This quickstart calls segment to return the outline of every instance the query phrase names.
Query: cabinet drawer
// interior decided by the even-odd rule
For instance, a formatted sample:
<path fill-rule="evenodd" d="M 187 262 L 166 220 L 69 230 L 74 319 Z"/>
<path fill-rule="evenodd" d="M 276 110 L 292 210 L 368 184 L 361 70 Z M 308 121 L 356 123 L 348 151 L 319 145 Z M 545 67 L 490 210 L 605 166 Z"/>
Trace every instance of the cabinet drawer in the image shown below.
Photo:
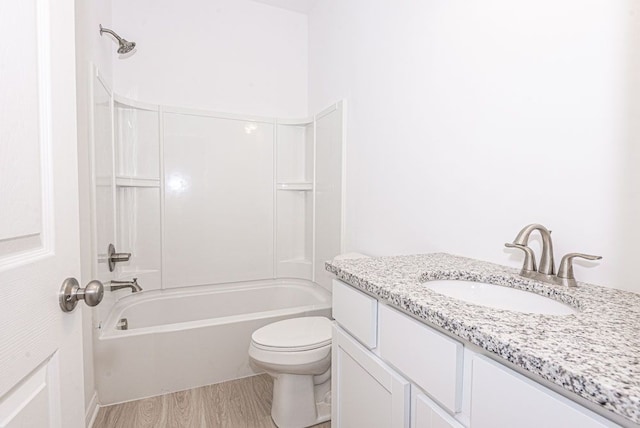
<path fill-rule="evenodd" d="M 562 428 L 566 427 L 597 428 L 619 426 L 583 407 L 508 368 L 504 367 L 493 361 L 483 356 L 474 356 L 472 362 L 471 425 L 476 428 L 514 427 L 525 428 Z"/>
<path fill-rule="evenodd" d="M 340 326 L 371 350 L 377 346 L 377 341 L 378 303 L 376 299 L 369 296 L 338 280 L 333 280 L 333 316 Z"/>
<path fill-rule="evenodd" d="M 417 385 L 449 411 L 455 413 L 460 411 L 462 400 L 462 376 L 463 348 L 462 344 L 440 333 L 418 321 L 384 305 L 379 305 L 379 353 L 383 359 L 403 373 Z"/>

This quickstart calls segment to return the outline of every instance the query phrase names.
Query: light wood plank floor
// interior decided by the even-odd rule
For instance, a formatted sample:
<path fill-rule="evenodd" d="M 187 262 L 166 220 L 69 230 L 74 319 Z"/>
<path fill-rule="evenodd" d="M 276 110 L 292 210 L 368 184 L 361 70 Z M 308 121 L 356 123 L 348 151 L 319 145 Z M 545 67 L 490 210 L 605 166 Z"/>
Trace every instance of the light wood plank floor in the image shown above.
<path fill-rule="evenodd" d="M 93 428 L 100 428 L 258 428 L 274 428 L 275 424 L 271 421 L 270 413 L 273 383 L 271 377 L 265 374 L 150 398 L 100 408 Z M 331 428 L 330 422 L 317 425 L 315 428 Z"/>

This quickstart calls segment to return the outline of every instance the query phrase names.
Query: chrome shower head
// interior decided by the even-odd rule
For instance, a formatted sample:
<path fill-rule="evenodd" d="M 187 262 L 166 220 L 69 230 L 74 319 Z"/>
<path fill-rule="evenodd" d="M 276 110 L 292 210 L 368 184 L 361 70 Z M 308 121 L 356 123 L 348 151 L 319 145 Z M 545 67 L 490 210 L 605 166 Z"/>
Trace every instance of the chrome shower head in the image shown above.
<path fill-rule="evenodd" d="M 119 44 L 119 47 L 117 51 L 120 54 L 125 54 L 131 52 L 136 46 L 136 42 L 130 42 L 123 38 L 122 38 L 112 30 L 105 28 L 100 25 L 100 36 L 105 32 L 110 34 L 114 36 L 117 40 Z"/>
<path fill-rule="evenodd" d="M 122 39 L 119 43 L 120 45 L 117 51 L 120 54 L 125 54 L 130 52 L 135 48 L 136 44 L 135 42 L 130 42 L 124 39 Z"/>

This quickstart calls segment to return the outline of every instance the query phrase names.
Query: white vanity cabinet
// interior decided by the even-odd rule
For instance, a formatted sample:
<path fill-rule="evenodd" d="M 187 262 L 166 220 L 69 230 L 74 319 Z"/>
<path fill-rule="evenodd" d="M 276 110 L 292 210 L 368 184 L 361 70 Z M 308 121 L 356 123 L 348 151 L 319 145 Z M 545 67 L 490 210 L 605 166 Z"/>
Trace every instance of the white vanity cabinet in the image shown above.
<path fill-rule="evenodd" d="M 409 421 L 410 383 L 388 366 L 339 327 L 334 327 L 332 365 L 332 426 L 347 428 L 409 428 Z"/>
<path fill-rule="evenodd" d="M 338 280 L 333 280 L 333 313 L 336 323 L 333 336 L 332 385 L 332 427 L 339 428 L 380 427 L 443 428 L 493 428 L 530 427 L 561 428 L 574 427 L 595 428 L 620 426 L 598 414 L 501 364 L 473 350 L 469 346 L 417 320 Z"/>
<path fill-rule="evenodd" d="M 460 413 L 462 403 L 463 345 L 459 342 L 426 326 L 426 325 L 384 305 L 380 305 L 378 310 L 379 354 L 383 360 L 395 367 L 421 388 L 426 391 L 445 408 L 452 413 Z"/>
<path fill-rule="evenodd" d="M 547 388 L 486 357 L 479 355 L 472 356 L 471 421 L 473 428 L 518 427 L 522 428 L 561 427 L 599 428 L 618 426 L 576 403 L 551 391 Z"/>

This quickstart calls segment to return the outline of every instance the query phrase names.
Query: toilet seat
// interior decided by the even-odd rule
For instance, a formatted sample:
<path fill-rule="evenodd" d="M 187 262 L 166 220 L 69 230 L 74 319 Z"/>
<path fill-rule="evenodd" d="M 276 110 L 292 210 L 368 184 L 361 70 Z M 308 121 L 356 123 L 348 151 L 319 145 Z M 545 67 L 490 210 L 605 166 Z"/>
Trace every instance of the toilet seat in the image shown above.
<path fill-rule="evenodd" d="M 262 350 L 274 352 L 300 352 L 312 350 L 328 346 L 331 344 L 331 329 L 332 323 L 328 318 L 322 317 L 304 317 L 285 320 L 273 323 L 256 330 L 252 335 L 252 345 Z"/>

